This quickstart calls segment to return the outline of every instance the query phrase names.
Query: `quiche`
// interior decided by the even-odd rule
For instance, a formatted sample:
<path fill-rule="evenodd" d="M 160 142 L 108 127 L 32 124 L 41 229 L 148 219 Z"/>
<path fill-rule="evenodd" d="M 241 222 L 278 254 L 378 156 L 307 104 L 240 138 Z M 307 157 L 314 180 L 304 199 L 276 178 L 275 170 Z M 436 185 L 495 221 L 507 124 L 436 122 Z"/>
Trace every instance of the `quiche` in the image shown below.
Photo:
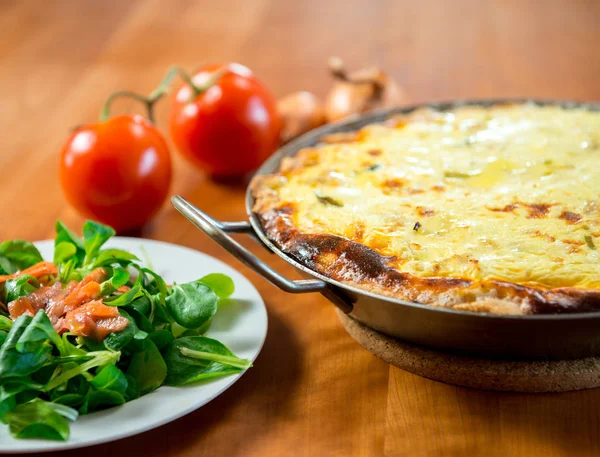
<path fill-rule="evenodd" d="M 331 135 L 316 146 L 300 150 L 295 157 L 284 158 L 277 173 L 255 177 L 250 187 L 255 201 L 253 209 L 268 236 L 281 250 L 316 272 L 350 286 L 402 300 L 462 310 L 508 314 L 531 314 L 600 311 L 600 113 L 585 109 L 523 103 L 486 106 L 467 105 L 444 111 L 422 108 L 349 133 Z"/>

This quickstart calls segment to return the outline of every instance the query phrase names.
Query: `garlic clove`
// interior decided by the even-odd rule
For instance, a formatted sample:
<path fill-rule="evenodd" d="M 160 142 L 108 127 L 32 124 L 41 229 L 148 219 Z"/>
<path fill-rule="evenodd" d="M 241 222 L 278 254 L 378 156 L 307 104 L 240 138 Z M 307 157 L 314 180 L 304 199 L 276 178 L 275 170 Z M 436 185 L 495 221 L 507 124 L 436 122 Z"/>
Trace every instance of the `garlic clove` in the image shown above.
<path fill-rule="evenodd" d="M 364 113 L 373 109 L 396 106 L 402 102 L 405 97 L 397 84 L 390 75 L 377 68 L 366 68 L 347 74 L 340 58 L 331 58 L 329 62 L 330 71 L 335 79 L 334 84 L 327 96 L 325 104 L 325 113 L 328 123 L 354 114 Z"/>

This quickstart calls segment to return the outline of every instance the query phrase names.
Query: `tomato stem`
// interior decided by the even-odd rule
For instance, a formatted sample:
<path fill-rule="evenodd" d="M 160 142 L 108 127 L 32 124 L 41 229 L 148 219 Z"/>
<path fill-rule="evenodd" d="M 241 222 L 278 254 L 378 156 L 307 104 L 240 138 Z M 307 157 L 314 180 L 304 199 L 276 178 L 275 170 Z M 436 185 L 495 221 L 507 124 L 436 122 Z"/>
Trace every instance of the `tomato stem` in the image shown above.
<path fill-rule="evenodd" d="M 162 96 L 167 94 L 170 88 L 171 83 L 174 77 L 178 74 L 177 67 L 171 67 L 168 71 L 164 78 L 154 90 L 149 94 L 148 99 L 154 102 L 158 101 Z"/>
<path fill-rule="evenodd" d="M 118 98 L 131 98 L 145 105 L 148 113 L 148 119 L 152 122 L 154 122 L 153 109 L 153 102 L 148 98 L 142 95 L 129 91 L 119 91 L 115 92 L 109 96 L 105 103 L 100 116 L 100 121 L 106 121 L 110 116 L 110 108 L 113 101 Z"/>
<path fill-rule="evenodd" d="M 193 81 L 190 75 L 185 70 L 180 67 L 175 66 L 170 69 L 168 75 L 172 76 L 179 75 L 184 82 L 190 86 L 193 92 L 193 97 L 200 95 L 202 91 Z"/>
<path fill-rule="evenodd" d="M 172 75 L 178 74 L 186 84 L 188 84 L 192 90 L 192 94 L 189 101 L 192 101 L 196 97 L 205 92 L 217 83 L 220 79 L 222 77 L 230 71 L 228 65 L 224 65 L 224 66 L 212 72 L 205 82 L 201 85 L 196 84 L 188 73 L 180 67 L 172 67 L 170 70 L 169 75 L 174 74 Z"/>
<path fill-rule="evenodd" d="M 168 93 L 172 79 L 178 74 L 172 67 L 160 83 L 147 97 L 131 91 L 119 91 L 110 95 L 106 101 L 100 116 L 100 120 L 103 121 L 107 120 L 110 116 L 110 107 L 114 99 L 124 97 L 131 98 L 144 104 L 147 111 L 148 119 L 153 123 L 155 122 L 154 115 L 154 104 L 163 96 Z"/>
<path fill-rule="evenodd" d="M 131 98 L 145 105 L 149 121 L 154 123 L 154 104 L 168 92 L 171 84 L 174 77 L 179 75 L 183 81 L 191 87 L 192 93 L 191 100 L 200 95 L 217 83 L 222 76 L 229 72 L 229 67 L 226 65 L 212 73 L 202 85 L 195 84 L 189 74 L 181 68 L 176 66 L 171 67 L 161 82 L 147 97 L 131 91 L 118 91 L 110 95 L 104 105 L 100 117 L 100 121 L 106 121 L 110 116 L 110 108 L 112 103 L 115 99 L 124 97 Z"/>

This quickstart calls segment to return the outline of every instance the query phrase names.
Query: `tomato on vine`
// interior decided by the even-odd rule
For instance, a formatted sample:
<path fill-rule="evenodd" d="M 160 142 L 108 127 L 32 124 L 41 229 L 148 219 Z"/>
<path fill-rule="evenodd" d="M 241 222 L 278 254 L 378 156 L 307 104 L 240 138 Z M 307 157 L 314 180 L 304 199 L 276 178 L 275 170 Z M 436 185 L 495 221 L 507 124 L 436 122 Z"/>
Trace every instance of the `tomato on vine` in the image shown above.
<path fill-rule="evenodd" d="M 165 92 L 169 81 L 165 80 L 161 86 L 147 98 L 131 92 L 117 92 L 107 100 L 99 122 L 78 127 L 70 136 L 62 148 L 59 173 L 61 185 L 68 202 L 82 215 L 112 226 L 120 232 L 136 229 L 145 224 L 160 208 L 167 196 L 171 180 L 171 156 L 165 139 L 153 124 L 152 108 L 154 104 Z M 148 120 L 138 115 L 121 115 L 110 117 L 109 110 L 112 100 L 122 96 L 133 97 L 148 107 Z"/>
<path fill-rule="evenodd" d="M 185 83 L 173 94 L 170 121 L 171 136 L 179 152 L 192 163 L 212 176 L 221 177 L 239 177 L 254 170 L 275 151 L 279 144 L 281 124 L 274 96 L 254 75 L 248 68 L 236 63 L 208 65 L 189 77 L 182 73 Z"/>

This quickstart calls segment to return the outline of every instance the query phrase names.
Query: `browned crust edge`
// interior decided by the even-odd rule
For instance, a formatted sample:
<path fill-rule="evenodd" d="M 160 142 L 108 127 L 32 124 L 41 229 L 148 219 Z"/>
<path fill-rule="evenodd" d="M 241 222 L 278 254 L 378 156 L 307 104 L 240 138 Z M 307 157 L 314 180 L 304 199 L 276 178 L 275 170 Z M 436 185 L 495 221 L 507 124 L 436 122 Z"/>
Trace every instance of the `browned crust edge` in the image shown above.
<path fill-rule="evenodd" d="M 312 270 L 338 281 L 375 293 L 403 300 L 470 311 L 506 314 L 539 314 L 600 311 L 600 291 L 580 288 L 561 288 L 547 289 L 492 279 L 480 281 L 456 278 L 423 278 L 400 272 L 387 265 L 389 259 L 364 245 L 338 236 L 318 234 L 302 234 L 290 225 L 291 208 L 280 208 L 257 214 L 267 235 L 281 250 Z"/>

